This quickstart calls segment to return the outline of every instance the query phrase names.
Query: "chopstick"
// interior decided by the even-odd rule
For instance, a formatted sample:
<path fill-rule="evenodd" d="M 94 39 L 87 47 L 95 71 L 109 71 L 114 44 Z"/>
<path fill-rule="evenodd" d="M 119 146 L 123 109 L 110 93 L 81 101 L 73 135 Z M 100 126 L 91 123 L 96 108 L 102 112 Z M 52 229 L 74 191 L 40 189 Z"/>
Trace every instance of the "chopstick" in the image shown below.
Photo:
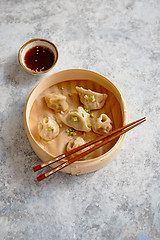
<path fill-rule="evenodd" d="M 33 169 L 35 172 L 44 168 L 52 164 L 57 162 L 62 159 L 67 157 L 74 153 L 83 149 L 87 147 L 92 145 L 92 144 L 96 143 L 101 140 L 105 139 L 105 138 L 110 136 L 114 134 L 115 133 L 119 132 L 124 129 L 145 119 L 145 118 L 145 117 L 138 120 L 126 125 L 119 128 L 111 132 L 101 136 L 86 143 L 78 147 L 67 152 L 56 157 L 51 160 L 49 160 L 49 161 L 38 165 L 34 167 L 33 168 Z"/>
<path fill-rule="evenodd" d="M 44 168 L 45 167 L 57 162 L 62 159 L 71 155 L 74 153 L 79 151 L 100 141 L 101 142 L 95 145 L 91 148 L 70 159 L 64 163 L 61 164 L 49 171 L 37 177 L 37 180 L 40 181 L 59 171 L 64 168 L 81 158 L 96 150 L 109 142 L 127 132 L 133 128 L 146 121 L 146 118 L 145 117 L 138 120 L 119 128 L 109 133 L 99 137 L 87 143 L 82 145 L 77 148 L 73 149 L 70 151 L 60 155 L 47 162 L 40 164 L 34 167 L 33 168 L 34 171 L 37 171 Z"/>

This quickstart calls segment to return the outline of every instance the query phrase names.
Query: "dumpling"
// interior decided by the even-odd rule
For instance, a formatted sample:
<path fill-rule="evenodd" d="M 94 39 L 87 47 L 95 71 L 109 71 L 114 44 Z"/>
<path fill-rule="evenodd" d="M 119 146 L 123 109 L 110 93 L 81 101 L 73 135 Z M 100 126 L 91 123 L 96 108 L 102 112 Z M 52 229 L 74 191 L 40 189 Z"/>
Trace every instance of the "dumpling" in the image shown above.
<path fill-rule="evenodd" d="M 45 98 L 44 96 L 47 105 L 48 107 L 56 111 L 66 111 L 68 108 L 68 104 L 66 100 L 66 96 L 65 96 L 61 94 L 58 94 L 53 93 L 45 95 Z"/>
<path fill-rule="evenodd" d="M 83 108 L 84 107 L 78 107 L 76 111 L 73 110 L 64 115 L 61 115 L 61 119 L 63 123 L 70 127 L 75 129 L 76 130 L 88 132 L 91 130 L 90 121 L 90 114 L 87 113 Z"/>
<path fill-rule="evenodd" d="M 46 117 L 42 119 L 43 120 L 38 123 L 38 130 L 40 137 L 47 141 L 52 140 L 59 134 L 59 126 L 55 120 L 49 117 Z"/>
<path fill-rule="evenodd" d="M 79 137 L 78 137 L 74 139 L 73 138 L 69 141 L 66 148 L 67 152 L 80 146 L 84 144 L 85 144 L 85 142 L 83 138 Z M 82 150 L 81 150 L 71 155 L 73 157 L 77 155 L 78 154 L 83 153 L 81 152 L 86 151 L 86 149 Z"/>
<path fill-rule="evenodd" d="M 101 114 L 99 118 L 98 117 L 96 121 L 93 120 L 92 125 L 92 127 L 93 131 L 99 134 L 103 134 L 101 135 L 108 133 L 112 130 L 111 119 L 105 114 Z"/>
<path fill-rule="evenodd" d="M 104 105 L 107 97 L 109 95 L 105 94 L 94 92 L 88 89 L 88 90 L 81 87 L 78 87 L 77 85 L 76 89 L 79 95 L 81 103 L 84 104 L 85 108 L 91 110 L 101 109 Z"/>

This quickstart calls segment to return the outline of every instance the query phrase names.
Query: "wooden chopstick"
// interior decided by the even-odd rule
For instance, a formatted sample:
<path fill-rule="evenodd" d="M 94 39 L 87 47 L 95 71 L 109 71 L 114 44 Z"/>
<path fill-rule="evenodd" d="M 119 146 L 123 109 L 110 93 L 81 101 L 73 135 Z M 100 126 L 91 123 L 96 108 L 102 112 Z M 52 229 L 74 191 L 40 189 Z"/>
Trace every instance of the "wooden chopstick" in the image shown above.
<path fill-rule="evenodd" d="M 115 133 L 122 131 L 124 129 L 145 119 L 145 118 L 145 117 L 138 120 L 126 125 L 119 128 L 111 132 L 101 136 L 86 143 L 76 148 L 71 150 L 56 157 L 51 160 L 50 160 L 46 162 L 33 167 L 33 169 L 35 172 L 48 166 L 59 161 L 60 160 L 69 156 L 76 152 L 80 151 L 81 150 L 98 142 L 114 134 Z"/>
<path fill-rule="evenodd" d="M 91 148 L 79 154 L 79 155 L 69 159 L 69 160 L 64 163 L 61 164 L 49 171 L 37 177 L 37 180 L 40 181 L 50 176 L 64 168 L 81 158 L 96 150 L 109 142 L 127 132 L 133 128 L 137 126 L 146 121 L 146 120 L 145 116 L 144 118 L 140 119 L 125 126 L 113 131 L 105 136 L 106 137 L 102 136 L 98 138 L 98 141 L 96 138 L 96 141 L 92 140 L 93 141 L 88 142 L 89 145 L 85 144 L 81 146 L 77 148 L 76 149 L 74 152 L 80 151 L 82 149 L 95 143 L 99 141 L 101 142 L 95 145 Z M 65 155 L 66 158 L 66 154 L 62 154 L 56 158 L 54 159 L 56 159 L 63 156 L 61 155 Z M 54 162 L 48 164 L 47 166 L 55 162 L 53 159 Z M 70 155 L 74 153 L 72 152 L 72 153 L 68 154 Z M 60 160 L 61 158 L 58 160 L 56 160 L 56 162 Z M 82 148 L 80 150 L 80 147 Z M 69 151 L 71 152 L 73 150 Z M 102 140 L 104 141 L 100 141 Z M 83 146 L 83 148 L 82 147 Z"/>

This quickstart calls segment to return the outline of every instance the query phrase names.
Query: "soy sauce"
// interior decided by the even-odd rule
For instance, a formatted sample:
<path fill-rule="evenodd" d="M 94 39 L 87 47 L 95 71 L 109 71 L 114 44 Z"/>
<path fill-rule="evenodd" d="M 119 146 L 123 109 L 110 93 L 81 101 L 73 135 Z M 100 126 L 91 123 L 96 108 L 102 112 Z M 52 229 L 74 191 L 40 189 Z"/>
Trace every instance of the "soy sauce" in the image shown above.
<path fill-rule="evenodd" d="M 54 54 L 49 48 L 42 46 L 35 46 L 27 51 L 24 58 L 25 63 L 27 67 L 28 68 L 34 71 L 38 71 L 38 72 L 42 71 L 46 71 L 47 70 L 53 65 L 55 58 Z"/>

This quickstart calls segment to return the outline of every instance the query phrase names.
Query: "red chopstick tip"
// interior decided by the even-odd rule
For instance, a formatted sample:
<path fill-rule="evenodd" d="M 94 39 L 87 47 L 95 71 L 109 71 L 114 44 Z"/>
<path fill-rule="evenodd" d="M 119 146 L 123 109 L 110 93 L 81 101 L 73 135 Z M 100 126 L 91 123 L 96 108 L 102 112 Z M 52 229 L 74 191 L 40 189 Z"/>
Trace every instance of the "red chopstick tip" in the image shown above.
<path fill-rule="evenodd" d="M 33 167 L 34 172 L 35 172 L 41 169 L 41 164 Z"/>
<path fill-rule="evenodd" d="M 46 178 L 45 175 L 46 174 L 43 174 L 37 177 L 38 182 L 39 182 Z"/>

